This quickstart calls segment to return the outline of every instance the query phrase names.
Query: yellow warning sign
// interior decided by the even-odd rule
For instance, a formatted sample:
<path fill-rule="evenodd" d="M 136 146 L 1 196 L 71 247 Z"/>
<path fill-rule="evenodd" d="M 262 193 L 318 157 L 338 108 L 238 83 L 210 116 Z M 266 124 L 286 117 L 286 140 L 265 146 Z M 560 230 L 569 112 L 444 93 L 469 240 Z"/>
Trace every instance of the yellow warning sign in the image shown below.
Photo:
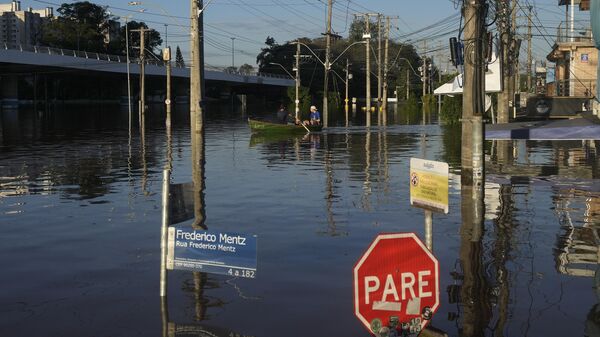
<path fill-rule="evenodd" d="M 448 213 L 448 191 L 449 169 L 447 163 L 427 160 L 416 158 L 411 158 L 410 163 L 410 205 L 438 212 Z"/>

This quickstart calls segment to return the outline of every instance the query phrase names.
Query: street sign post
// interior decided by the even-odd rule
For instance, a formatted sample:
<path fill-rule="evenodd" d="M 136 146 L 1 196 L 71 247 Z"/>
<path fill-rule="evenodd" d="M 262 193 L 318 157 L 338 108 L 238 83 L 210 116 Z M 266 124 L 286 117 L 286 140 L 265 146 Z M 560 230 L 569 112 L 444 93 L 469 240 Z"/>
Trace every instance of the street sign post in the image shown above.
<path fill-rule="evenodd" d="M 167 257 L 166 262 L 168 270 L 178 269 L 228 275 L 238 277 L 255 278 L 257 267 L 257 239 L 256 235 L 199 230 L 195 230 L 184 227 L 168 227 Z"/>
<path fill-rule="evenodd" d="M 415 206 L 432 211 L 448 213 L 448 186 L 449 168 L 447 163 L 421 159 L 417 158 L 410 158 L 410 202 L 411 206 Z"/>
<path fill-rule="evenodd" d="M 371 333 L 378 334 L 381 329 L 396 329 L 399 333 L 418 334 L 428 324 L 439 305 L 439 268 L 437 260 L 414 233 L 392 233 L 378 235 L 354 267 L 354 301 L 355 315 Z"/>

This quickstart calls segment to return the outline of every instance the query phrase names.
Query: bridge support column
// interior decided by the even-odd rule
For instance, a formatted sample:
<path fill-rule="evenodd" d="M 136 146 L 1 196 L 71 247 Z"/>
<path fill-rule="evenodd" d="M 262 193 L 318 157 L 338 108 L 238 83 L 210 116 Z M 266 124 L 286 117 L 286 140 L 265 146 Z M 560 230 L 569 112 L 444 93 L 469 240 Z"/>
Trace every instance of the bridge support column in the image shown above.
<path fill-rule="evenodd" d="M 5 75 L 1 77 L 0 95 L 2 99 L 1 102 L 1 106 L 2 110 L 6 110 L 17 109 L 19 104 L 18 89 L 18 75 Z"/>
<path fill-rule="evenodd" d="M 239 94 L 238 96 L 241 103 L 241 108 L 242 116 L 246 116 L 247 114 L 247 95 L 245 94 Z"/>

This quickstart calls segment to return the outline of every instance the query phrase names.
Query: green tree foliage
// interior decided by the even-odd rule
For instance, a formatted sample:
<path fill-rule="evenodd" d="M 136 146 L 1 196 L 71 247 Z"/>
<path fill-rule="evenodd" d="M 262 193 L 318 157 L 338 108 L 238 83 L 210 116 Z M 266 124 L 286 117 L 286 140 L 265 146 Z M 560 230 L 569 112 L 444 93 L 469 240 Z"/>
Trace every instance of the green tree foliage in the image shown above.
<path fill-rule="evenodd" d="M 185 66 L 185 62 L 181 51 L 179 46 L 177 46 L 176 49 L 176 54 L 175 61 L 176 67 L 184 68 Z"/>
<path fill-rule="evenodd" d="M 135 32 L 133 31 L 141 28 L 148 29 L 147 24 L 143 22 L 131 21 L 127 23 L 127 29 L 125 26 L 121 26 L 119 34 L 121 38 L 119 39 L 120 43 L 119 53 L 124 54 L 126 51 L 126 42 L 125 35 L 127 30 L 129 31 L 129 41 L 130 55 L 139 55 L 140 40 L 140 36 L 139 32 Z M 150 51 L 160 59 L 162 59 L 156 48 L 162 44 L 162 39 L 160 33 L 152 28 L 146 35 L 145 46 L 147 51 Z"/>
<path fill-rule="evenodd" d="M 336 109 L 343 111 L 343 97 L 345 89 L 345 78 L 346 60 L 350 64 L 349 71 L 353 76 L 349 83 L 349 97 L 365 98 L 366 82 L 365 45 L 359 43 L 351 45 L 356 42 L 361 41 L 364 30 L 364 20 L 357 19 L 351 26 L 348 37 L 333 41 L 331 48 L 331 61 L 335 61 L 331 66 L 331 72 L 329 78 L 330 102 L 329 107 L 331 112 Z M 412 45 L 399 43 L 390 39 L 389 50 L 388 96 L 392 96 L 398 86 L 400 99 L 405 97 L 408 76 L 411 97 L 420 97 L 422 92 L 421 76 L 417 74 L 421 59 Z M 306 87 L 310 95 L 311 104 L 321 108 L 324 76 L 325 41 L 323 37 L 312 39 L 304 37 L 298 40 L 302 43 L 301 48 L 300 75 L 301 86 Z M 295 75 L 293 71 L 296 61 L 296 46 L 295 41 L 278 44 L 273 37 L 267 36 L 265 46 L 258 55 L 256 60 L 260 71 L 268 73 L 287 74 L 282 68 Z M 377 77 L 371 74 L 371 97 L 377 97 Z M 377 73 L 377 61 L 375 57 L 371 57 L 371 73 Z M 372 32 L 371 45 L 375 47 L 377 34 Z M 376 30 L 375 23 L 372 29 Z"/>
<path fill-rule="evenodd" d="M 361 16 L 354 19 L 350 26 L 348 39 L 352 42 L 359 41 L 363 40 L 363 36 L 366 32 L 366 22 L 365 18 Z M 373 22 L 373 20 L 370 20 L 369 27 L 371 38 L 372 40 L 376 41 L 379 35 L 378 36 L 377 22 Z"/>
<path fill-rule="evenodd" d="M 442 105 L 440 113 L 440 118 L 443 124 L 452 125 L 459 124 L 459 120 L 462 114 L 462 95 L 457 95 L 452 97 L 448 96 L 443 97 Z"/>
<path fill-rule="evenodd" d="M 312 104 L 312 97 L 309 88 L 300 86 L 299 91 L 299 117 L 302 121 L 308 119 L 310 113 L 309 109 Z M 295 112 L 295 87 L 288 87 L 287 94 L 288 99 L 290 103 L 288 105 L 288 110 L 293 113 Z"/>
<path fill-rule="evenodd" d="M 250 74 L 254 71 L 254 67 L 252 65 L 246 64 L 244 64 L 239 67 L 239 73 L 242 74 L 246 74 L 244 75 Z"/>
<path fill-rule="evenodd" d="M 64 3 L 56 10 L 60 14 L 55 19 L 46 21 L 43 31 L 44 32 L 40 43 L 52 47 L 79 50 L 83 50 L 91 52 L 105 52 L 125 55 L 126 51 L 125 25 L 121 27 L 116 39 L 107 44 L 104 39 L 109 29 L 109 21 L 117 18 L 107 12 L 106 8 L 89 2 L 85 2 Z M 144 22 L 132 21 L 128 23 L 130 54 L 135 55 L 139 54 L 139 34 L 131 31 L 140 27 L 149 28 Z M 155 48 L 163 43 L 158 31 L 152 30 L 146 35 L 146 47 L 156 55 Z M 137 47 L 137 52 L 131 52 Z"/>
<path fill-rule="evenodd" d="M 86 1 L 85 2 L 65 3 L 60 6 L 56 11 L 61 14 L 56 19 L 47 21 L 43 30 L 44 32 L 41 42 L 46 45 L 53 47 L 96 52 L 102 52 L 106 51 L 104 39 L 104 33 L 108 28 L 108 20 L 111 18 L 104 8 Z"/>

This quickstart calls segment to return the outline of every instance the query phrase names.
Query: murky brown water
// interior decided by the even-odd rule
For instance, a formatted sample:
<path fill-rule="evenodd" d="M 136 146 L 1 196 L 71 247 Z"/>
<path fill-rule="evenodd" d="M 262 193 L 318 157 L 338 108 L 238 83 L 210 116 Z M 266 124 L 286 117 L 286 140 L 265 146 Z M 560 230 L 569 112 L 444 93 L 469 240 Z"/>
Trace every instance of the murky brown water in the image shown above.
<path fill-rule="evenodd" d="M 596 275 L 600 243 L 600 178 L 598 149 L 600 142 L 564 142 L 502 141 L 486 143 L 487 168 L 484 221 L 474 220 L 471 194 L 460 185 L 459 131 L 434 125 L 394 125 L 366 133 L 363 127 L 332 128 L 325 133 L 307 136 L 270 138 L 252 135 L 242 115 L 209 113 L 206 129 L 205 200 L 206 225 L 213 230 L 258 234 L 258 278 L 240 279 L 217 275 L 175 271 L 169 273 L 168 321 L 182 329 L 204 330 L 206 336 L 368 336 L 353 312 L 352 267 L 377 233 L 404 231 L 424 236 L 423 211 L 409 206 L 408 173 L 411 156 L 449 162 L 451 171 L 450 214 L 433 216 L 433 249 L 441 264 L 440 307 L 431 324 L 451 336 L 599 336 L 600 328 Z M 161 181 L 167 155 L 165 132 L 159 117 L 151 118 L 143 147 L 136 130 L 129 140 L 126 113 L 101 107 L 39 117 L 29 113 L 3 113 L 0 157 L 0 336 L 161 336 L 162 330 L 161 304 L 158 296 L 160 243 Z M 186 113 L 175 114 L 173 136 L 173 183 L 192 181 L 190 135 Z"/>

